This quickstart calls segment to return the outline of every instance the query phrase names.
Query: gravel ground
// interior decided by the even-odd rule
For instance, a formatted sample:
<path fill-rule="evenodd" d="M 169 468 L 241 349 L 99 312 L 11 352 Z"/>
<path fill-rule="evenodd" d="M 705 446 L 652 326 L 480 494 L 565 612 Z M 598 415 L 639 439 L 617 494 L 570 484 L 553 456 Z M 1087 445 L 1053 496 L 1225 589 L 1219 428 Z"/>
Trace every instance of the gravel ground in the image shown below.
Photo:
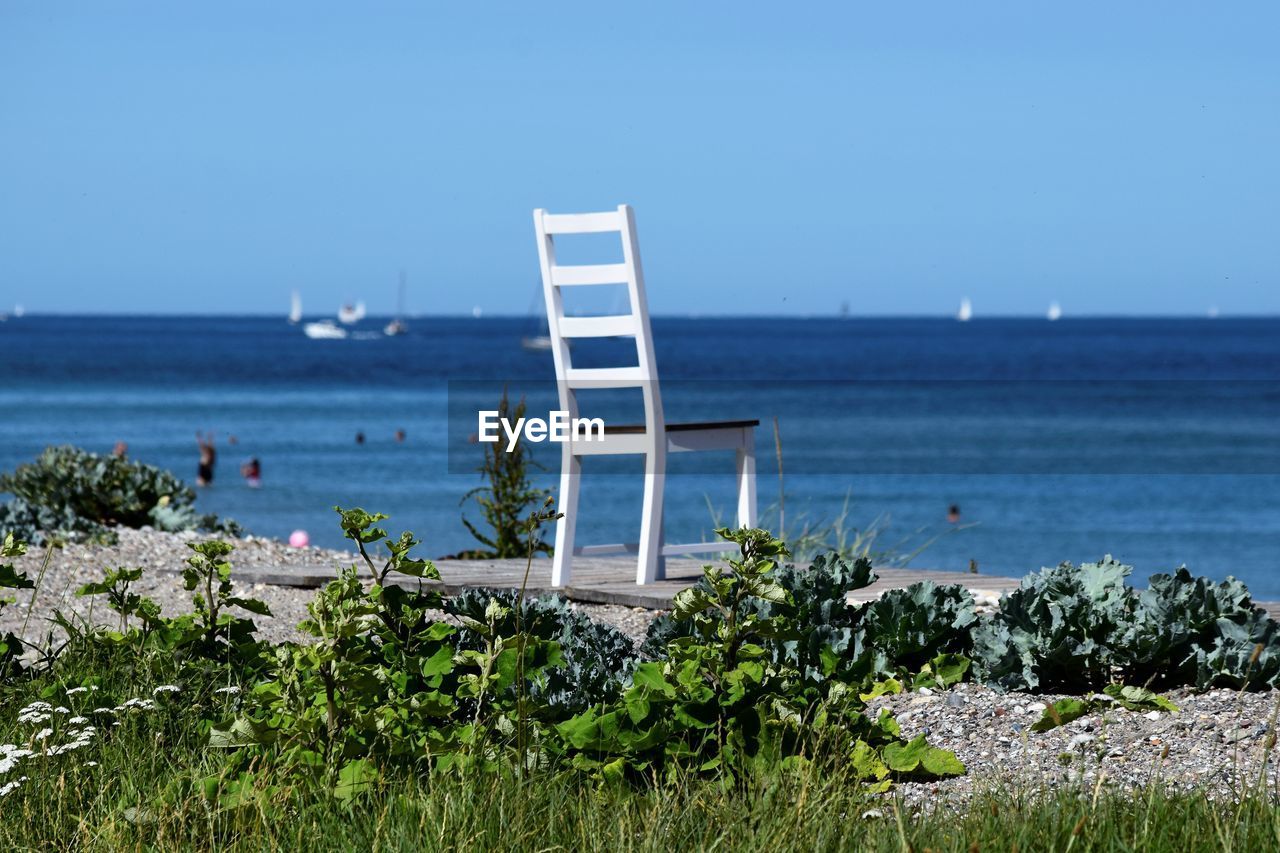
<path fill-rule="evenodd" d="M 1156 782 L 1180 790 L 1198 790 L 1215 797 L 1228 798 L 1242 786 L 1261 780 L 1268 733 L 1280 703 L 1280 691 L 1250 693 L 1216 689 L 1199 695 L 1181 689 L 1164 694 L 1180 709 L 1178 713 L 1132 712 L 1117 705 L 1040 734 L 1029 730 L 1041 717 L 1047 702 L 1065 698 L 1059 695 L 1002 694 L 981 685 L 963 683 L 946 691 L 909 693 L 873 700 L 867 713 L 887 708 L 894 712 L 906 738 L 925 733 L 932 745 L 953 750 L 969 771 L 967 776 L 934 783 L 901 785 L 898 790 L 918 809 L 946 804 L 961 805 L 981 786 L 997 785 L 1006 791 L 1027 791 L 1066 785 L 1093 790 L 1100 785 L 1123 790 Z M 1267 782 L 1274 793 L 1280 780 L 1274 758 L 1267 763 Z"/>
<path fill-rule="evenodd" d="M 1280 691 L 1246 694 L 1220 690 L 1198 695 L 1183 690 L 1167 694 L 1180 709 L 1179 713 L 1141 713 L 1113 707 L 1042 734 L 1029 731 L 1047 703 L 1063 697 L 996 692 L 980 685 L 962 684 L 947 691 L 901 694 L 872 701 L 868 714 L 887 708 L 894 712 L 906 737 L 925 732 L 933 745 L 953 750 L 970 771 L 966 777 L 926 784 L 905 783 L 896 789 L 916 810 L 963 804 L 975 790 L 993 785 L 1017 792 L 1061 785 L 1130 787 L 1154 781 L 1181 789 L 1195 789 L 1226 798 L 1241 784 L 1261 779 L 1266 739 L 1280 703 Z M 75 588 L 100 577 L 105 567 L 136 566 L 147 570 L 132 589 L 157 601 L 168 614 L 190 610 L 190 595 L 173 569 L 182 566 L 195 535 L 121 529 L 116 546 L 70 544 L 54 551 L 38 593 L 27 633 L 33 639 L 44 635 L 53 610 L 84 615 L 101 624 L 113 624 L 113 615 L 101 601 L 76 597 Z M 249 537 L 237 541 L 232 565 L 347 565 L 357 560 L 356 554 L 316 548 L 295 549 L 275 540 Z M 255 584 L 248 588 L 271 607 L 273 617 L 254 617 L 261 637 L 275 641 L 300 638 L 294 626 L 304 617 L 314 590 Z M 656 613 L 642 609 L 577 603 L 573 605 L 594 619 L 612 624 L 638 642 Z M 22 590 L 0 616 L 0 632 L 20 630 L 32 593 Z M 45 551 L 36 548 L 15 563 L 34 580 L 39 574 Z M 1274 791 L 1280 783 L 1275 762 L 1268 763 L 1266 779 Z"/>

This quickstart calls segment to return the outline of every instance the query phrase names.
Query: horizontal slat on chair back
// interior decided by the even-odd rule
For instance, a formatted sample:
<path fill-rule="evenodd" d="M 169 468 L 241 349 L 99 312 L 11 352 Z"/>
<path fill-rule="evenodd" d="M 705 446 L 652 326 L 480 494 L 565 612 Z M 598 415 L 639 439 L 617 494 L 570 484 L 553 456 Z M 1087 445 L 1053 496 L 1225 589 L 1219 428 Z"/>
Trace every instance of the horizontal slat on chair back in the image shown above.
<path fill-rule="evenodd" d="M 645 372 L 641 367 L 631 367 L 597 368 L 570 368 L 565 371 L 565 381 L 571 389 L 597 389 L 643 387 L 649 380 Z"/>
<path fill-rule="evenodd" d="M 615 264 L 589 265 L 552 265 L 551 270 L 552 283 L 557 286 L 569 286 L 619 284 L 626 284 L 629 280 L 629 272 L 626 264 L 619 263 Z"/>
<path fill-rule="evenodd" d="M 622 231 L 626 225 L 619 211 L 608 211 L 576 214 L 556 214 L 544 213 L 542 219 L 543 226 L 547 234 L 577 234 Z"/>
<path fill-rule="evenodd" d="M 568 338 L 610 337 L 615 336 L 636 336 L 639 332 L 637 318 L 633 315 L 622 315 L 596 316 L 585 317 L 579 316 L 566 316 L 559 319 L 559 329 L 562 336 Z"/>

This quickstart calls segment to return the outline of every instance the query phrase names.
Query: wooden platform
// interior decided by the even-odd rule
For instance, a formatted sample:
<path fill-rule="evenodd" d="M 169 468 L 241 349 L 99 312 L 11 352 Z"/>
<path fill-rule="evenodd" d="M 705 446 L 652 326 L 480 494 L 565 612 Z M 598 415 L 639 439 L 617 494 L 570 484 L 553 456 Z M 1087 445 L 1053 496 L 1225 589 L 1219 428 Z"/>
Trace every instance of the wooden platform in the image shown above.
<path fill-rule="evenodd" d="M 703 560 L 667 559 L 667 579 L 640 587 L 635 582 L 635 558 L 586 558 L 574 560 L 572 585 L 557 591 L 573 600 L 590 603 L 611 604 L 651 609 L 668 609 L 675 594 L 699 580 Z M 961 583 L 978 594 L 997 596 L 1017 586 L 1017 579 L 979 574 L 910 569 L 877 569 L 878 581 L 870 587 L 854 592 L 850 600 L 862 601 L 876 599 L 887 589 L 904 587 L 926 579 L 940 584 Z M 442 592 L 450 595 L 466 587 L 520 587 L 526 566 L 525 560 L 443 560 L 435 562 L 443 579 Z M 336 570 L 332 564 L 300 567 L 237 566 L 236 579 L 243 582 L 303 587 L 318 587 L 335 578 Z M 539 559 L 533 562 L 527 589 L 535 593 L 550 592 L 551 560 Z"/>

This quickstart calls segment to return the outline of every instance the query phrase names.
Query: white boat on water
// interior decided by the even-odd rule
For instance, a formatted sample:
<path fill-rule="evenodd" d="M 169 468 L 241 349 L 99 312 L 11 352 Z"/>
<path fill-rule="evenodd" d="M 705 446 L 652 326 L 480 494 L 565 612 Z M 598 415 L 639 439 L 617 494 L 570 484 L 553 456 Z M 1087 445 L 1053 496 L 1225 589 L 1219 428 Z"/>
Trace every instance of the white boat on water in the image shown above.
<path fill-rule="evenodd" d="M 350 325 L 358 322 L 365 317 L 366 309 L 363 301 L 358 301 L 353 305 L 349 304 L 343 305 L 339 310 L 338 315 L 338 319 L 342 324 Z"/>
<path fill-rule="evenodd" d="M 553 344 L 550 336 L 540 335 L 522 337 L 521 342 L 522 348 L 530 352 L 546 351 L 550 350 Z"/>
<path fill-rule="evenodd" d="M 16 304 L 13 309 L 12 315 L 15 319 L 22 318 L 25 314 L 25 307 L 21 304 Z"/>
<path fill-rule="evenodd" d="M 972 307 L 970 299 L 966 297 L 962 301 L 956 316 L 957 321 L 964 322 L 968 322 L 972 316 Z"/>
<path fill-rule="evenodd" d="M 323 320 L 304 324 L 303 330 L 307 337 L 313 339 L 347 339 L 348 331 L 344 329 L 331 320 Z"/>
<path fill-rule="evenodd" d="M 302 318 L 302 306 L 300 294 L 296 289 L 291 294 L 291 305 L 288 317 L 288 322 L 293 325 L 298 324 Z"/>
<path fill-rule="evenodd" d="M 1062 315 L 1062 311 L 1058 302 L 1054 301 L 1050 305 L 1047 312 L 1047 319 L 1050 321 L 1056 321 L 1060 319 Z"/>

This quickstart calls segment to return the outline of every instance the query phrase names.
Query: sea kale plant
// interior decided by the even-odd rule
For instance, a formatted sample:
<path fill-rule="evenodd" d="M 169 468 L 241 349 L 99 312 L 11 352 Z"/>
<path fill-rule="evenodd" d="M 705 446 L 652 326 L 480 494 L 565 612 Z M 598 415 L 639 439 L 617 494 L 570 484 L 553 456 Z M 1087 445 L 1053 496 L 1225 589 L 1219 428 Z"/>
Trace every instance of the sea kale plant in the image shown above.
<path fill-rule="evenodd" d="M 465 622 L 456 639 L 460 648 L 481 648 L 484 641 L 482 634 L 466 625 L 485 623 L 491 606 L 497 602 L 504 620 L 493 629 L 500 634 L 513 635 L 520 629 L 541 640 L 557 642 L 561 650 L 562 666 L 545 670 L 544 679 L 531 684 L 531 696 L 545 704 L 552 717 L 560 718 L 579 713 L 590 705 L 615 698 L 635 663 L 634 647 L 630 639 L 612 626 L 594 621 L 575 609 L 562 596 L 553 595 L 525 598 L 521 604 L 518 590 L 469 588 L 444 601 L 445 612 Z"/>
<path fill-rule="evenodd" d="M 8 502 L 0 505 L 0 531 L 9 531 L 31 543 L 40 544 L 48 533 L 58 537 L 111 539 L 110 526 L 137 528 L 149 525 L 164 530 L 204 529 L 219 532 L 237 533 L 235 522 L 220 522 L 213 516 L 198 516 L 194 508 L 195 493 L 169 471 L 113 455 L 100 455 L 67 445 L 47 448 L 34 462 L 18 466 L 12 473 L 0 475 L 0 491 L 14 495 Z"/>
<path fill-rule="evenodd" d="M 1190 684 L 1201 690 L 1216 686 L 1258 688 L 1274 683 L 1280 672 L 1280 626 L 1252 603 L 1245 586 L 1232 578 L 1220 583 L 1192 576 L 1184 568 L 1172 575 L 1152 575 L 1148 589 L 1138 592 L 1124 582 L 1133 569 L 1110 558 L 1076 567 L 1068 563 L 1026 577 L 1018 589 L 1003 598 L 998 612 L 973 630 L 973 653 L 980 678 L 998 688 L 1066 692 L 1100 690 L 1110 684 L 1165 687 Z"/>
<path fill-rule="evenodd" d="M 1150 577 L 1148 588 L 1137 593 L 1134 624 L 1127 634 L 1127 642 L 1133 649 L 1130 682 L 1166 687 L 1189 684 L 1202 691 L 1214 686 L 1255 688 L 1275 683 L 1280 673 L 1280 627 L 1265 611 L 1254 605 L 1245 585 L 1232 577 L 1220 583 L 1203 577 L 1194 577 L 1183 567 L 1172 574 L 1158 574 Z"/>
<path fill-rule="evenodd" d="M 804 682 L 820 687 L 833 680 L 866 686 L 879 679 L 933 686 L 958 681 L 967 670 L 972 628 L 977 618 L 971 594 L 960 585 L 937 586 L 929 581 L 890 591 L 870 602 L 852 604 L 850 595 L 871 585 L 877 579 L 868 558 L 846 559 L 833 553 L 819 556 L 808 566 L 787 565 L 774 572 L 777 583 L 788 593 L 782 601 L 761 600 L 747 604 L 766 616 L 783 618 L 796 628 L 761 641 L 775 663 L 795 668 Z M 671 639 L 690 633 L 689 622 L 662 616 L 652 623 L 641 655 L 657 657 Z M 705 579 L 697 587 L 707 589 Z"/>

